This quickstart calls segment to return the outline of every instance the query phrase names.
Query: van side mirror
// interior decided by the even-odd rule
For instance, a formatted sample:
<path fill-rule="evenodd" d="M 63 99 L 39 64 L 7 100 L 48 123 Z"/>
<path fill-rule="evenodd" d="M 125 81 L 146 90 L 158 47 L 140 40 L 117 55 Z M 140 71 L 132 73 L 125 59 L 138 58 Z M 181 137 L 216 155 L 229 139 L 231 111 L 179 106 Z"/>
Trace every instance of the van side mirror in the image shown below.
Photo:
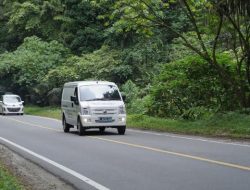
<path fill-rule="evenodd" d="M 71 101 L 75 103 L 77 105 L 79 105 L 79 101 L 78 101 L 77 97 L 71 96 Z"/>
<path fill-rule="evenodd" d="M 76 97 L 72 96 L 71 97 L 71 101 L 74 102 L 76 101 Z"/>
<path fill-rule="evenodd" d="M 122 97 L 123 101 L 126 101 L 126 95 L 124 94 L 122 94 Z"/>

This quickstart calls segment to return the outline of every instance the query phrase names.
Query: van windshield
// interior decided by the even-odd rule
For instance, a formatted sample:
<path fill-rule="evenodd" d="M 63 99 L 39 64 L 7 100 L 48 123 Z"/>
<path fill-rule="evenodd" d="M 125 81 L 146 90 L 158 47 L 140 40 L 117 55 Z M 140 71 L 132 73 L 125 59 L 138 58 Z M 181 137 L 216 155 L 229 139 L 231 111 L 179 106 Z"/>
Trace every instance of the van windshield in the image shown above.
<path fill-rule="evenodd" d="M 106 101 L 111 100 L 120 101 L 121 99 L 119 92 L 117 87 L 112 85 L 101 85 L 97 84 L 99 85 L 94 85 L 82 86 L 79 88 L 80 96 L 80 101 Z"/>
<path fill-rule="evenodd" d="M 3 98 L 3 102 L 8 103 L 20 103 L 21 101 L 20 97 L 16 96 L 4 96 Z"/>

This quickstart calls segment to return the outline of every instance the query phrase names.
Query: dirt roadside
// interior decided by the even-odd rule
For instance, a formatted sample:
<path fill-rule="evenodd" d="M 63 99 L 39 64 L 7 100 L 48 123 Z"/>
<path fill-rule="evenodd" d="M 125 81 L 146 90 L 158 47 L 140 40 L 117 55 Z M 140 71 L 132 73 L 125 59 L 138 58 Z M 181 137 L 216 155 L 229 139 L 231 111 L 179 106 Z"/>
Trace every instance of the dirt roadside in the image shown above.
<path fill-rule="evenodd" d="M 10 150 L 6 147 L 0 144 L 0 162 L 10 170 L 10 172 L 18 178 L 27 190 L 74 190 L 75 188 L 65 182 L 57 177 L 46 171 L 42 168 L 35 164 L 25 159 L 19 155 Z"/>

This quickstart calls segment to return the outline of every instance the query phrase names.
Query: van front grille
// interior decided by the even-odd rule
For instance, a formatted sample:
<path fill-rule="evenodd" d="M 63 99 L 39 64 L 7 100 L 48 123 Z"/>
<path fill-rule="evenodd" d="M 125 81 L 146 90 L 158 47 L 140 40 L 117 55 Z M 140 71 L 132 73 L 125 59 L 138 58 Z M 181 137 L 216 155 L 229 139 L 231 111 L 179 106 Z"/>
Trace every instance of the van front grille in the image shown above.
<path fill-rule="evenodd" d="M 117 113 L 118 112 L 114 109 L 96 109 L 92 110 L 92 113 L 95 115 L 113 115 Z"/>
<path fill-rule="evenodd" d="M 20 110 L 20 108 L 8 108 L 6 109 L 10 112 L 19 112 Z"/>

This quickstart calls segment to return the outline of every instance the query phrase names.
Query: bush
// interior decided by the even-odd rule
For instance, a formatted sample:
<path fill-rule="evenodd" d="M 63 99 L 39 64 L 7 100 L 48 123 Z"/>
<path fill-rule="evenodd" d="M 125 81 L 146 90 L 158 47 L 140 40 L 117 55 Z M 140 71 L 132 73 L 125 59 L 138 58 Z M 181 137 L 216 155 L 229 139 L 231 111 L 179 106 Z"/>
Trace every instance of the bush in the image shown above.
<path fill-rule="evenodd" d="M 45 77 L 43 81 L 45 83 L 49 85 L 50 89 L 57 87 L 62 87 L 64 83 L 68 82 L 73 81 L 79 80 L 80 76 L 78 75 L 76 69 L 75 71 L 74 67 L 66 66 L 59 66 L 54 69 L 50 70 L 46 76 Z"/>
<path fill-rule="evenodd" d="M 63 64 L 69 55 L 69 50 L 59 43 L 55 41 L 47 42 L 42 41 L 40 38 L 34 36 L 25 38 L 23 43 L 16 51 L 9 53 L 8 52 L 0 56 L 0 77 L 1 81 L 6 81 L 6 86 L 9 86 L 10 90 L 17 91 L 22 94 L 33 94 L 38 85 L 40 85 L 48 71 L 57 67 Z"/>
<path fill-rule="evenodd" d="M 131 102 L 128 110 L 130 112 L 128 113 L 137 114 L 146 114 L 148 111 L 148 106 L 150 101 L 150 97 L 148 96 L 144 96 L 146 97 L 136 99 Z"/>
<path fill-rule="evenodd" d="M 128 80 L 121 88 L 122 91 L 126 96 L 127 109 L 129 113 L 138 114 L 145 114 L 147 111 L 148 103 L 149 105 L 150 97 L 148 96 L 144 96 L 142 99 L 141 97 L 143 93 L 143 89 L 141 89 L 134 83 L 130 80 Z"/>
<path fill-rule="evenodd" d="M 132 71 L 130 68 L 130 66 L 122 64 L 121 60 L 120 59 L 120 52 L 117 50 L 112 50 L 107 46 L 103 46 L 102 48 L 92 53 L 85 54 L 80 57 L 76 56 L 72 57 L 67 61 L 67 65 L 71 65 L 76 69 L 77 73 L 80 77 L 80 80 L 92 79 L 93 80 L 104 80 L 113 81 L 119 84 L 121 84 L 125 82 L 132 75 Z"/>
<path fill-rule="evenodd" d="M 122 84 L 121 90 L 126 96 L 126 103 L 130 104 L 131 102 L 132 104 L 132 101 L 138 98 L 139 94 L 139 89 L 135 83 L 134 83 L 130 80 L 128 80 L 123 86 Z"/>
<path fill-rule="evenodd" d="M 187 119 L 196 119 L 201 117 L 208 112 L 212 110 L 225 110 L 237 107 L 237 102 L 229 101 L 233 99 L 234 95 L 230 88 L 226 89 L 221 84 L 218 76 L 215 70 L 201 58 L 197 56 L 190 56 L 165 65 L 162 69 L 160 75 L 156 77 L 150 93 L 152 102 L 149 108 L 149 113 L 157 116 L 166 117 L 181 117 Z M 217 61 L 219 61 L 233 71 L 233 66 L 232 59 L 226 54 L 221 54 Z"/>

